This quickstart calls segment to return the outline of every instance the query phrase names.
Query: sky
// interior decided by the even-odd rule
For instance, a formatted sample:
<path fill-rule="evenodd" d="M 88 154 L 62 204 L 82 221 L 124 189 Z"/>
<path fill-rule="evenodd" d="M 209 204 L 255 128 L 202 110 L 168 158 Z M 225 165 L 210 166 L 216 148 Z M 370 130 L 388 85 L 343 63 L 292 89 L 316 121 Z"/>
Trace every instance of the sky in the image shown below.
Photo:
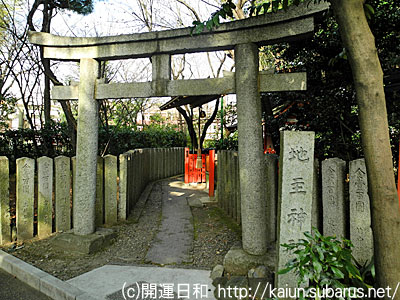
<path fill-rule="evenodd" d="M 126 1 L 116 0 L 96 0 L 93 13 L 86 16 L 81 15 L 65 10 L 58 11 L 52 21 L 52 34 L 67 36 L 89 37 L 94 36 L 105 36 L 146 32 L 149 30 L 140 19 L 141 17 L 138 1 L 143 1 L 147 3 L 153 2 L 153 30 L 165 30 L 174 28 L 191 26 L 194 19 L 193 13 L 178 1 L 184 1 L 196 11 L 202 20 L 206 20 L 218 7 L 218 0 L 130 0 Z M 149 58 L 135 60 L 115 61 L 108 63 L 109 73 L 109 79 L 115 82 L 151 81 L 151 66 Z M 186 54 L 186 62 L 184 70 L 180 79 L 190 79 L 214 77 L 209 64 L 209 59 L 205 53 Z M 74 62 L 67 62 L 57 63 L 53 62 L 52 69 L 60 81 L 66 84 L 71 81 L 79 81 L 79 65 Z M 28 0 L 24 8 L 18 11 L 20 24 L 25 24 L 27 13 L 34 0 Z M 210 53 L 210 60 L 215 71 L 220 65 L 219 57 L 223 56 L 225 52 Z M 232 59 L 227 58 L 222 69 L 230 71 L 233 64 Z M 172 57 L 173 65 L 179 65 L 182 60 L 182 55 Z M 34 22 L 40 27 L 41 21 L 41 14 L 39 10 L 35 16 Z M 35 97 L 36 104 L 41 104 L 41 95 Z M 162 98 L 161 103 L 167 101 Z M 213 3 L 213 5 L 206 4 Z"/>

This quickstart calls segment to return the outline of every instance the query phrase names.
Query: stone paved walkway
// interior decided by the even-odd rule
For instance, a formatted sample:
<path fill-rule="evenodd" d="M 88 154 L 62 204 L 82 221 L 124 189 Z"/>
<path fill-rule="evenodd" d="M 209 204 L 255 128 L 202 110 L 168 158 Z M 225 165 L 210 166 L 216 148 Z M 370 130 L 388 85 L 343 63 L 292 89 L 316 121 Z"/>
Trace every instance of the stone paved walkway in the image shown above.
<path fill-rule="evenodd" d="M 191 299 L 214 300 L 212 282 L 209 276 L 210 271 L 188 269 L 152 267 L 106 265 L 96 269 L 67 281 L 70 284 L 92 295 L 94 299 L 100 300 L 147 299 Z M 173 295 L 171 298 L 167 297 L 167 286 L 172 288 Z M 152 294 L 155 286 L 157 289 L 156 295 Z M 198 287 L 201 287 L 201 296 L 198 292 Z"/>
<path fill-rule="evenodd" d="M 169 285 L 172 289 L 168 299 L 195 299 L 214 300 L 212 283 L 210 277 L 210 271 L 204 270 L 185 269 L 154 266 L 128 266 L 106 265 L 67 281 L 71 284 L 89 293 L 97 299 L 113 300 L 132 299 L 164 299 Z M 194 236 L 193 219 L 189 203 L 193 206 L 199 205 L 209 200 L 203 186 L 193 186 L 185 185 L 181 178 L 170 178 L 157 183 L 161 186 L 162 208 L 162 217 L 160 229 L 157 235 L 153 240 L 152 245 L 147 254 L 146 259 L 151 263 L 162 266 L 188 262 L 192 261 L 193 240 Z"/>
<path fill-rule="evenodd" d="M 193 248 L 193 244 L 194 232 L 192 214 L 187 200 L 193 197 L 204 196 L 204 191 L 199 191 L 194 187 L 188 186 L 178 179 L 169 179 L 162 182 L 162 222 L 158 233 L 155 239 L 152 246 L 147 253 L 146 260 L 152 263 L 161 265 L 178 264 L 192 261 L 191 253 Z"/>

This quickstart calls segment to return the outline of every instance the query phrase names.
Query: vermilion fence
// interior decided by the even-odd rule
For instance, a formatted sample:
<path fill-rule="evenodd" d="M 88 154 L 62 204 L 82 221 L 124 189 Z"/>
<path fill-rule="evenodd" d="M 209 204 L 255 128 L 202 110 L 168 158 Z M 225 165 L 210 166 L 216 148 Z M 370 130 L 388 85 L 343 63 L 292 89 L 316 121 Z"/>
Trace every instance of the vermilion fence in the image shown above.
<path fill-rule="evenodd" d="M 202 154 L 202 168 L 196 168 L 197 154 L 191 154 L 189 148 L 185 148 L 185 183 L 204 183 L 209 182 L 209 196 L 214 196 L 214 181 L 215 159 L 215 150 L 210 150 L 208 154 Z M 208 174 L 208 180 L 206 179 Z"/>

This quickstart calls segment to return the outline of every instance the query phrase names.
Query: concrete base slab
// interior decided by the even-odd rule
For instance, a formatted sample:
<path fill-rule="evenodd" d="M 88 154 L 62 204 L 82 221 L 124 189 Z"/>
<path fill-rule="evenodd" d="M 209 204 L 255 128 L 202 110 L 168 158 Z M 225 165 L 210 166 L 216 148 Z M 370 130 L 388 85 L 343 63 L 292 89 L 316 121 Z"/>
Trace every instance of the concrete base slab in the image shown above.
<path fill-rule="evenodd" d="M 236 246 L 231 248 L 225 256 L 223 264 L 224 266 L 225 272 L 231 275 L 236 275 L 240 276 L 247 275 L 249 270 L 255 267 L 262 265 L 268 268 L 272 273 L 274 269 L 276 262 L 276 255 L 274 251 L 269 252 L 264 255 L 260 256 L 251 255 L 247 253 L 241 248 Z"/>
<path fill-rule="evenodd" d="M 80 236 L 75 234 L 71 232 L 62 233 L 54 237 L 51 243 L 54 248 L 62 251 L 74 254 L 90 254 L 98 251 L 107 246 L 111 245 L 115 237 L 116 239 L 116 233 L 111 229 L 102 228 L 98 228 L 96 232 L 92 234 Z"/>
<path fill-rule="evenodd" d="M 211 281 L 209 271 L 201 270 L 154 267 L 122 266 L 113 265 L 107 265 L 66 281 L 70 284 L 82 290 L 98 299 L 118 300 L 121 299 L 145 299 L 142 293 L 147 291 L 151 292 L 149 283 L 158 286 L 157 290 L 163 287 L 165 293 L 167 285 L 173 288 L 174 297 L 186 299 L 205 299 L 214 300 L 213 292 L 214 288 Z M 203 293 L 203 297 L 194 295 L 197 286 L 201 286 Z M 190 298 L 184 296 L 184 291 L 189 291 Z M 132 293 L 136 293 L 134 297 L 130 297 Z M 148 297 L 147 299 L 160 299 Z M 136 292 L 140 292 L 139 296 Z"/>

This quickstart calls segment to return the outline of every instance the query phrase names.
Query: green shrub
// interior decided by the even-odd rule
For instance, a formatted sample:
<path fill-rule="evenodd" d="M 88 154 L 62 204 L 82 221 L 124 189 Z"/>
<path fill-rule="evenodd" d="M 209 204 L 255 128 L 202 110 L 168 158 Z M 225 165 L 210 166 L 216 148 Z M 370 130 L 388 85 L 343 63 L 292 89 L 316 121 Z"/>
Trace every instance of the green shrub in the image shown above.
<path fill-rule="evenodd" d="M 372 287 L 374 274 L 374 266 L 372 260 L 368 265 L 360 266 L 353 257 L 351 249 L 353 246 L 350 240 L 344 239 L 339 240 L 332 236 L 322 236 L 315 227 L 313 228 L 314 236 L 307 232 L 304 233 L 306 239 L 300 239 L 298 243 L 282 244 L 287 250 L 294 253 L 295 257 L 287 263 L 285 269 L 279 271 L 278 274 L 285 274 L 293 270 L 298 277 L 298 283 L 299 287 L 308 283 L 310 288 L 314 288 L 318 290 L 326 287 L 344 289 L 344 288 L 353 289 L 359 288 L 366 289 Z M 346 298 L 349 298 L 348 293 Z"/>
<path fill-rule="evenodd" d="M 124 128 L 110 127 L 108 131 L 103 128 L 99 129 L 99 150 L 100 154 L 106 153 L 107 154 L 118 155 L 132 149 L 145 148 L 157 148 L 180 147 L 184 147 L 186 144 L 186 138 L 184 133 L 178 131 L 171 127 L 167 126 L 150 125 L 150 126 L 145 127 L 143 131 L 135 131 L 129 128 Z"/>
<path fill-rule="evenodd" d="M 61 155 L 72 157 L 75 153 L 72 143 L 69 137 L 69 129 L 65 123 L 55 123 L 38 130 L 27 129 L 9 130 L 0 133 L 0 156 L 7 156 L 11 162 L 11 166 L 15 165 L 15 160 L 21 157 L 37 158 L 42 156 L 55 157 Z M 152 125 L 147 127 L 142 131 L 135 131 L 130 128 L 124 128 L 110 127 L 108 131 L 101 127 L 99 129 L 99 155 L 105 155 L 107 154 L 118 155 L 132 149 L 143 148 L 154 148 L 183 147 L 186 145 L 185 134 L 167 126 Z"/>
<path fill-rule="evenodd" d="M 219 139 L 207 141 L 206 148 L 213 148 L 217 150 L 238 150 L 238 133 L 236 130 L 235 132 L 228 137 L 227 137 L 223 139 Z"/>

